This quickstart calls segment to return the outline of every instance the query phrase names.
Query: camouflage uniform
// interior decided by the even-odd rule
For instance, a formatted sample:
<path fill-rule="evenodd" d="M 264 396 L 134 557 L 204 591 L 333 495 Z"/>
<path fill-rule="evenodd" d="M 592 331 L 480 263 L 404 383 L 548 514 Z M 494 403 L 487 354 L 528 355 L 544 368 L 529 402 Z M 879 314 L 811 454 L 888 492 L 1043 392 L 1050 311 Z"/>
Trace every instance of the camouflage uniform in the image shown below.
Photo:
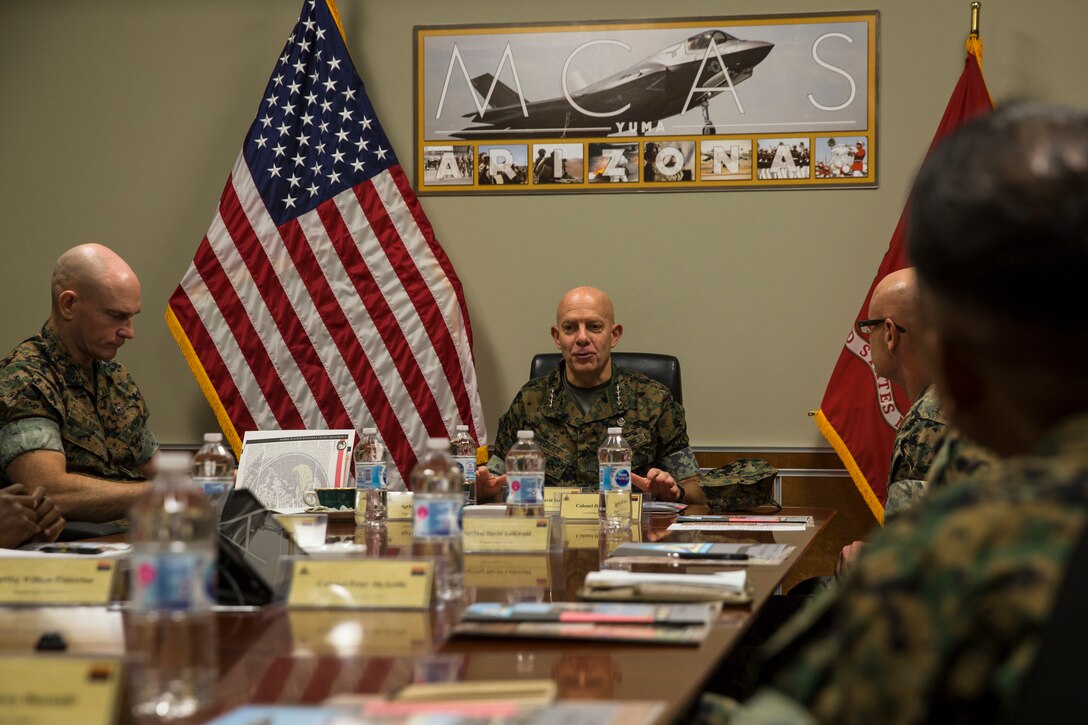
<path fill-rule="evenodd" d="M 788 623 L 769 644 L 767 665 L 761 671 L 762 695 L 747 702 L 748 721 L 761 722 L 762 707 L 803 708 L 820 723 L 996 722 L 1009 709 L 1035 654 L 1074 547 L 1085 529 L 1088 504 L 1088 413 L 1065 420 L 1045 435 L 1031 454 L 1007 460 L 930 495 L 925 505 L 903 512 L 874 538 L 839 589 L 818 600 Z M 719 697 L 706 696 L 701 712 L 703 722 L 742 722 Z"/>
<path fill-rule="evenodd" d="M 928 386 L 903 417 L 900 422 L 894 442 L 888 480 L 885 516 L 892 516 L 908 507 L 924 493 L 925 483 L 930 466 L 946 435 L 948 421 L 941 410 L 934 386 Z"/>
<path fill-rule="evenodd" d="M 94 380 L 67 352 L 48 322 L 39 335 L 22 342 L 0 364 L 0 485 L 11 483 L 5 469 L 18 455 L 37 450 L 54 450 L 65 454 L 68 472 L 121 481 L 144 479 L 137 468 L 148 461 L 158 448 L 158 442 L 148 425 L 148 409 L 138 388 L 125 368 L 115 361 L 94 361 Z"/>
<path fill-rule="evenodd" d="M 902 419 L 894 445 L 885 511 L 886 518 L 896 515 L 910 507 L 930 489 L 938 488 L 960 479 L 993 461 L 993 454 L 968 439 L 955 429 L 950 427 L 942 411 L 934 388 L 930 385 Z"/>
<path fill-rule="evenodd" d="M 505 454 L 516 441 L 517 430 L 534 429 L 536 442 L 546 456 L 546 485 L 598 486 L 597 453 L 609 427 L 622 427 L 623 435 L 633 452 L 632 470 L 642 476 L 652 467 L 667 470 L 677 482 L 698 474 L 698 466 L 689 445 L 683 409 L 664 385 L 634 371 L 613 367 L 612 380 L 584 415 L 562 383 L 565 365 L 561 364 L 555 371 L 525 384 L 499 422 L 499 428 L 488 467 L 496 476 L 505 473 Z"/>

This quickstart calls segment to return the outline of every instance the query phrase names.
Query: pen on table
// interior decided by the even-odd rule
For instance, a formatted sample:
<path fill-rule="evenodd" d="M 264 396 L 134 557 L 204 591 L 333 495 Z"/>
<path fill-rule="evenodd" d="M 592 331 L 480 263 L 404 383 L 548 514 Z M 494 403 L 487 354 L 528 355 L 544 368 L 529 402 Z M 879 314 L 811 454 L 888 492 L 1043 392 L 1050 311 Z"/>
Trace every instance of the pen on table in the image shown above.
<path fill-rule="evenodd" d="M 746 561 L 750 557 L 745 553 L 704 553 L 684 551 L 678 552 L 670 552 L 666 555 L 673 558 L 688 559 L 705 559 L 734 561 Z"/>

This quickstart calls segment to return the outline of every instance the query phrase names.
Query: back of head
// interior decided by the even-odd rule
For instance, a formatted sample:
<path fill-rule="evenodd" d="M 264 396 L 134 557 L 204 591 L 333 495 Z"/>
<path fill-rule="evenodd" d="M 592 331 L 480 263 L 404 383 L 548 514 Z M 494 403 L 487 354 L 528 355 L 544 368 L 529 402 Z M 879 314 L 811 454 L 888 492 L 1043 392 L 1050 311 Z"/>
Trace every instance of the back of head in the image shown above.
<path fill-rule="evenodd" d="M 923 284 L 947 301 L 1016 324 L 1056 331 L 1084 333 L 1088 325 L 1080 283 L 1088 269 L 1088 113 L 1046 105 L 1013 105 L 975 119 L 935 148 L 916 179 L 909 219 L 910 254 Z"/>
<path fill-rule="evenodd" d="M 938 347 L 947 347 L 934 358 L 942 368 L 941 396 L 956 423 L 978 440 L 999 451 L 1012 452 L 1031 442 L 1031 437 L 1075 413 L 1088 411 L 1088 378 L 1082 374 L 1088 354 L 1088 315 L 1084 314 L 1083 280 L 1088 273 L 1088 113 L 1046 105 L 1012 105 L 973 120 L 940 144 L 927 159 L 915 183 L 909 218 L 909 248 Z M 1006 423 L 1005 431 L 987 429 L 998 418 Z"/>

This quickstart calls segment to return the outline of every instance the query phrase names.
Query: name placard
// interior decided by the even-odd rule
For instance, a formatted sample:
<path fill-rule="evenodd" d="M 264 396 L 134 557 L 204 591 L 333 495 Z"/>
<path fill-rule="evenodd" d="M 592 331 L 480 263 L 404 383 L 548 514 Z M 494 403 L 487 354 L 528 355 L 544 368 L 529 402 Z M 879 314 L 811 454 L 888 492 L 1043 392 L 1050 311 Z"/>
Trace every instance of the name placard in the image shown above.
<path fill-rule="evenodd" d="M 106 605 L 109 600 L 116 563 L 114 559 L 78 557 L 22 558 L 0 559 L 0 603 L 7 604 L 64 605 Z"/>
<path fill-rule="evenodd" d="M 600 530 L 599 524 L 595 521 L 575 524 L 563 527 L 563 541 L 564 549 L 598 549 Z"/>
<path fill-rule="evenodd" d="M 563 544 L 565 549 L 592 549 L 599 548 L 601 544 L 602 534 L 599 524 L 578 522 L 563 528 Z M 638 542 L 642 540 L 641 529 L 635 522 L 628 531 L 623 532 L 623 536 L 606 539 L 605 546 L 609 551 L 620 543 L 628 541 Z"/>
<path fill-rule="evenodd" d="M 412 499 L 414 495 L 410 492 L 397 492 L 391 491 L 387 493 L 387 519 L 392 520 L 412 520 L 413 516 Z"/>
<path fill-rule="evenodd" d="M 410 546 L 412 542 L 412 520 L 405 521 L 391 521 L 387 523 L 387 542 L 389 547 L 401 547 Z"/>
<path fill-rule="evenodd" d="M 549 550 L 550 528 L 548 518 L 491 518 L 476 517 L 463 519 L 463 543 L 465 551 L 500 551 L 504 552 L 529 551 L 538 552 Z"/>
<path fill-rule="evenodd" d="M 3 722 L 35 724 L 42 723 L 85 723 L 91 725 L 107 725 L 116 721 L 121 679 L 121 660 L 56 656 L 15 657 L 0 657 L 0 710 Z"/>
<path fill-rule="evenodd" d="M 544 492 L 545 514 L 559 514 L 561 509 L 562 499 L 564 494 L 580 493 L 580 487 L 545 487 Z"/>
<path fill-rule="evenodd" d="M 346 657 L 369 656 L 415 656 L 427 654 L 431 645 L 430 613 L 425 611 L 343 611 L 336 613 L 303 609 L 293 609 L 288 614 L 294 653 L 300 653 Z M 362 634 L 348 643 L 342 635 L 346 628 Z"/>
<path fill-rule="evenodd" d="M 433 562 L 413 560 L 361 559 L 297 559 L 292 561 L 292 579 L 287 601 L 289 607 L 370 609 L 375 608 L 416 609 L 428 608 L 430 604 L 433 578 Z"/>
<path fill-rule="evenodd" d="M 550 572 L 548 555 L 537 554 L 515 555 L 471 554 L 465 556 L 465 575 L 464 582 L 466 586 L 486 588 L 546 588 L 550 586 Z"/>
<path fill-rule="evenodd" d="M 584 520 L 599 519 L 600 496 L 598 492 L 591 493 L 564 493 L 561 498 L 560 516 L 565 519 Z M 641 501 L 641 495 L 633 494 L 631 498 L 631 514 L 632 520 L 640 520 L 642 512 Z"/>

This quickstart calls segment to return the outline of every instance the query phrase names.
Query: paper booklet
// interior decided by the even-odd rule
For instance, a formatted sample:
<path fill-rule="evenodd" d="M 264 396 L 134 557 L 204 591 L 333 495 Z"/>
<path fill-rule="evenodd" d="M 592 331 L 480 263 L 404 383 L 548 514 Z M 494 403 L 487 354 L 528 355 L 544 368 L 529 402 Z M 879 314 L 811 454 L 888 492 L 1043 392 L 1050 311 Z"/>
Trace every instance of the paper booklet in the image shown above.
<path fill-rule="evenodd" d="M 306 491 L 316 488 L 339 487 L 353 487 L 354 483 L 348 475 L 356 436 L 354 429 L 283 431 L 246 431 L 237 474 L 237 488 L 250 489 L 266 508 L 277 510 L 300 509 L 305 506 L 303 495 Z"/>
<path fill-rule="evenodd" d="M 795 547 L 787 544 L 766 544 L 707 542 L 667 542 L 639 543 L 621 543 L 608 555 L 609 561 L 618 560 L 623 563 L 662 563 L 662 559 L 674 559 L 675 563 L 687 566 L 696 565 L 726 566 L 767 565 L 779 564 L 786 559 Z"/>
<path fill-rule="evenodd" d="M 752 595 L 745 570 L 705 574 L 632 572 L 623 570 L 603 570 L 587 574 L 583 588 L 578 595 L 585 599 L 614 601 L 663 602 L 701 602 L 714 601 L 732 604 L 741 604 L 751 601 Z"/>
<path fill-rule="evenodd" d="M 589 639 L 668 644 L 698 644 L 704 640 L 712 623 L 720 612 L 720 605 L 713 603 L 694 604 L 584 603 L 519 603 L 510 605 L 495 603 L 477 603 L 468 608 L 453 631 L 455 636 L 472 636 L 534 638 Z"/>

